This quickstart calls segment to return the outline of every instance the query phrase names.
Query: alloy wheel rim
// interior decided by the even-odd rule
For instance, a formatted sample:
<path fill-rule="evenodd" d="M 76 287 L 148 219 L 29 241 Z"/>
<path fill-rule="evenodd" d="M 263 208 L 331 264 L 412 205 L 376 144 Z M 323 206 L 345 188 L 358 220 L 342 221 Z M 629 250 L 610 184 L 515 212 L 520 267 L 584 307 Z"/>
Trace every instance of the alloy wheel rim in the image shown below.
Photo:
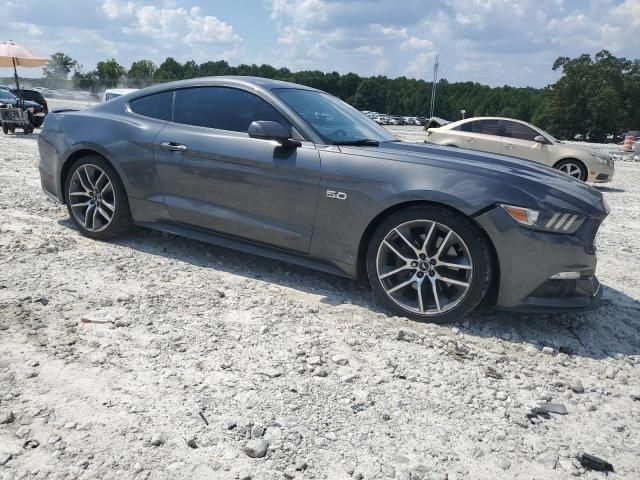
<path fill-rule="evenodd" d="M 565 173 L 575 178 L 576 178 L 580 179 L 582 175 L 581 169 L 578 165 L 571 163 L 566 163 L 560 167 L 560 170 Z"/>
<path fill-rule="evenodd" d="M 470 289 L 473 276 L 473 264 L 469 250 L 462 238 L 452 229 L 443 224 L 428 220 L 413 220 L 397 226 L 389 232 L 379 246 L 376 259 L 377 276 L 382 287 L 389 298 L 402 309 L 425 316 L 442 314 L 453 309 L 463 301 Z"/>
<path fill-rule="evenodd" d="M 112 222 L 116 207 L 115 194 L 111 180 L 101 167 L 91 164 L 80 165 L 72 176 L 69 188 L 69 201 L 72 213 L 77 221 L 87 230 L 93 232 L 99 232 L 107 228 Z"/>

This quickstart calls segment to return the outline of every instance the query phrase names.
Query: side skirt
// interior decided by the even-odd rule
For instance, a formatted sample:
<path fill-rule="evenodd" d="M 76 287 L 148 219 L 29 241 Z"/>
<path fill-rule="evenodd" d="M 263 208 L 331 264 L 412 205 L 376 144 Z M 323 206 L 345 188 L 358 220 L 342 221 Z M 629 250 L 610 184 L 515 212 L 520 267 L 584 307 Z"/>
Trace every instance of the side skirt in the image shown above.
<path fill-rule="evenodd" d="M 168 233 L 243 252 L 280 261 L 339 276 L 353 279 L 357 278 L 356 266 L 340 262 L 312 258 L 306 255 L 296 253 L 230 236 L 185 226 L 166 223 L 134 222 L 138 226 Z"/>

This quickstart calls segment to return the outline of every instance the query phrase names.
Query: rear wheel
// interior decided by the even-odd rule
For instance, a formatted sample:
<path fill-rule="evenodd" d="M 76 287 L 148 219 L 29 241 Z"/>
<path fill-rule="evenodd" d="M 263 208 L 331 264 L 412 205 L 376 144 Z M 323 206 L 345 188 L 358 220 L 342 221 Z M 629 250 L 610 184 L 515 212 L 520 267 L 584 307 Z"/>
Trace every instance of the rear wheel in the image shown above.
<path fill-rule="evenodd" d="M 587 177 L 587 170 L 584 164 L 578 160 L 570 159 L 559 161 L 554 167 L 559 170 L 568 175 L 583 181 L 586 181 Z"/>
<path fill-rule="evenodd" d="M 122 181 L 115 170 L 108 162 L 98 155 L 90 155 L 77 160 L 70 169 L 65 184 L 65 199 L 71 219 L 83 235 L 96 239 L 106 239 L 123 235 L 129 231 L 132 223 L 128 200 Z"/>
<path fill-rule="evenodd" d="M 9 133 L 9 129 L 7 125 L 3 124 L 2 125 L 2 130 L 5 135 L 7 135 Z"/>
<path fill-rule="evenodd" d="M 389 309 L 415 320 L 438 323 L 453 321 L 470 313 L 481 301 L 488 291 L 492 274 L 491 254 L 482 232 L 467 218 L 446 208 L 437 206 L 410 207 L 390 216 L 377 228 L 370 242 L 367 255 L 367 273 L 375 295 L 380 303 Z"/>

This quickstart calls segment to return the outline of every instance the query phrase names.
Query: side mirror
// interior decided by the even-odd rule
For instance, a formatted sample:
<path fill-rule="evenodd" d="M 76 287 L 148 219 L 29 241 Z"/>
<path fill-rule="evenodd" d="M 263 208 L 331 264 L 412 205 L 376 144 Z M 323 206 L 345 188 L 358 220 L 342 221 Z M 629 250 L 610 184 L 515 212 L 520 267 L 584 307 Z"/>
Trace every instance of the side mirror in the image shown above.
<path fill-rule="evenodd" d="M 535 141 L 542 144 L 546 144 L 548 143 L 547 139 L 543 136 L 541 135 L 539 135 L 535 137 L 534 140 Z"/>
<path fill-rule="evenodd" d="M 284 146 L 301 146 L 301 142 L 292 139 L 292 133 L 290 128 L 288 128 L 277 122 L 271 121 L 253 121 L 248 128 L 248 133 L 251 138 L 265 139 L 278 141 Z"/>

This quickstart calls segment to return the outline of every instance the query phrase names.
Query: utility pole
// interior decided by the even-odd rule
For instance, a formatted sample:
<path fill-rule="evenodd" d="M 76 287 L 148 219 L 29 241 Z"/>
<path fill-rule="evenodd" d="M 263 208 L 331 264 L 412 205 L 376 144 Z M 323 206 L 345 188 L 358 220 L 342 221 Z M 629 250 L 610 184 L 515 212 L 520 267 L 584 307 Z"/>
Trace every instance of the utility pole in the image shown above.
<path fill-rule="evenodd" d="M 439 60 L 439 53 L 436 53 L 434 68 L 432 88 L 431 96 L 430 111 L 430 118 L 434 117 L 435 104 L 436 92 L 438 76 Z"/>

